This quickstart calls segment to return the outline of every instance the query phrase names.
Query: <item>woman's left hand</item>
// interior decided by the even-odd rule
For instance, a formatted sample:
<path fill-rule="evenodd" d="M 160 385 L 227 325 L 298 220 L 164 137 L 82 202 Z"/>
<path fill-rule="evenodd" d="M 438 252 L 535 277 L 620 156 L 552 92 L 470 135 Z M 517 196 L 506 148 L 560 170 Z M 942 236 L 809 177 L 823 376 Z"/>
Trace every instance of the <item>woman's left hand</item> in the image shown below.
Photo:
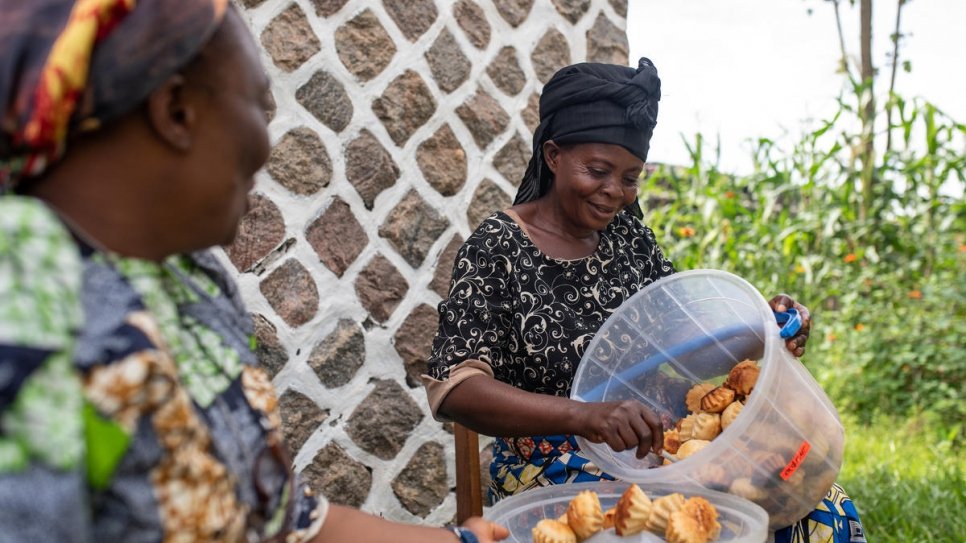
<path fill-rule="evenodd" d="M 801 357 L 805 351 L 805 346 L 810 332 L 811 322 L 810 314 L 808 309 L 787 295 L 783 294 L 779 294 L 770 300 L 769 304 L 774 311 L 779 312 L 784 312 L 789 308 L 793 308 L 798 311 L 801 319 L 801 326 L 798 332 L 792 337 L 786 340 L 786 346 L 791 353 L 797 357 Z"/>

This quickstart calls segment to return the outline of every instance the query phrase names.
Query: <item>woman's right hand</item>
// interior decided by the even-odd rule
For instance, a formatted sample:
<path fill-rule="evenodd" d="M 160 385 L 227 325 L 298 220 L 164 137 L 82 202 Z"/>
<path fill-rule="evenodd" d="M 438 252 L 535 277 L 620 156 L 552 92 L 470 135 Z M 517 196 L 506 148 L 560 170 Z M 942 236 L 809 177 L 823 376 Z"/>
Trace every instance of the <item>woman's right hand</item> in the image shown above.
<path fill-rule="evenodd" d="M 487 521 L 480 517 L 471 517 L 464 522 L 461 526 L 470 530 L 477 538 L 480 543 L 489 543 L 503 540 L 509 536 L 509 530 L 503 526 Z"/>
<path fill-rule="evenodd" d="M 614 451 L 622 451 L 637 448 L 636 458 L 643 458 L 651 451 L 658 455 L 663 447 L 663 429 L 660 419 L 654 412 L 638 401 L 627 400 L 615 402 L 598 402 L 581 404 L 577 434 L 595 443 L 607 443 Z"/>

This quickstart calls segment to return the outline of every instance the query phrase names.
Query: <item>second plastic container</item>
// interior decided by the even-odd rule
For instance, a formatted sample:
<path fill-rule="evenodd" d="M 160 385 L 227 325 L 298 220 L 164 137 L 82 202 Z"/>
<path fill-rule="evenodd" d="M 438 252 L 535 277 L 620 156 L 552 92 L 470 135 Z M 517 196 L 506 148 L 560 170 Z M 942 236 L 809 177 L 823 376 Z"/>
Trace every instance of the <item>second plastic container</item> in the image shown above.
<path fill-rule="evenodd" d="M 685 394 L 696 382 L 722 383 L 732 366 L 745 359 L 757 360 L 761 369 L 757 384 L 737 419 L 704 449 L 683 460 L 663 467 L 653 454 L 638 460 L 633 451 L 615 452 L 605 444 L 595 444 L 578 437 L 581 448 L 598 466 L 621 480 L 647 484 L 693 484 L 742 496 L 762 506 L 769 513 L 769 527 L 773 530 L 792 524 L 812 510 L 833 484 L 841 466 L 845 434 L 834 406 L 802 364 L 786 349 L 771 309 L 758 290 L 736 275 L 716 270 L 695 270 L 674 274 L 639 291 L 608 318 L 588 347 L 578 368 L 570 396 L 581 401 L 639 400 L 658 412 L 668 428 L 687 413 Z"/>
<path fill-rule="evenodd" d="M 502 500 L 487 513 L 486 519 L 504 526 L 511 532 L 505 543 L 528 543 L 532 541 L 532 528 L 541 520 L 546 518 L 555 519 L 565 513 L 570 501 L 581 490 L 591 490 L 596 492 L 604 510 L 614 507 L 630 483 L 624 482 L 601 481 L 597 482 L 557 485 L 529 490 Z M 767 536 L 767 515 L 761 508 L 743 499 L 697 486 L 687 486 L 667 484 L 655 484 L 642 488 L 652 500 L 673 493 L 682 493 L 688 498 L 701 495 L 716 507 L 721 531 L 715 543 L 765 543 Z M 626 537 L 617 536 L 612 528 L 600 532 L 585 540 L 585 543 L 659 543 L 665 541 L 664 536 L 646 531 Z"/>

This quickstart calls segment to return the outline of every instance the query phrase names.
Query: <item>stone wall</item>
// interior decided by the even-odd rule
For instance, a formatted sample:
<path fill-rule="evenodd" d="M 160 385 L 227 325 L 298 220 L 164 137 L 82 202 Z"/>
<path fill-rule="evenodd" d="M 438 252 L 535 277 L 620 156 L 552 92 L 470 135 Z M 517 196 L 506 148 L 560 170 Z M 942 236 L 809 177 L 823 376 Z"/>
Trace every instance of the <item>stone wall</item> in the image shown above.
<path fill-rule="evenodd" d="M 276 106 L 269 129 L 274 147 L 267 167 L 259 174 L 251 208 L 234 243 L 225 252 L 255 319 L 259 356 L 280 392 L 282 413 L 297 469 L 331 500 L 400 520 L 438 524 L 450 521 L 455 513 L 452 437 L 448 428 L 429 417 L 426 398 L 418 382 L 436 325 L 436 306 L 445 293 L 456 248 L 484 216 L 508 205 L 528 162 L 540 87 L 561 66 L 586 59 L 627 64 L 626 0 L 237 0 L 262 48 Z"/>

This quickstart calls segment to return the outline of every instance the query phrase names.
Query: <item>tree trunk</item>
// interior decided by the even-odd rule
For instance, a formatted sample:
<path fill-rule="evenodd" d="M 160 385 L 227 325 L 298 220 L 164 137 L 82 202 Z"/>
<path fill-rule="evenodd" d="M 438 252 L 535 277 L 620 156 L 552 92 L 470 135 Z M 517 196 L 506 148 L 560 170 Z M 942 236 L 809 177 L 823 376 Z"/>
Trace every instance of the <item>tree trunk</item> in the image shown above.
<path fill-rule="evenodd" d="M 901 13 L 906 0 L 897 0 L 897 8 L 894 32 L 891 37 L 893 42 L 892 63 L 889 89 L 887 97 L 887 106 L 885 110 L 886 116 L 886 142 L 884 150 L 884 154 L 888 154 L 892 148 L 892 121 L 893 95 L 895 88 L 896 77 L 899 65 L 899 54 L 901 34 Z"/>
<path fill-rule="evenodd" d="M 872 0 L 861 0 L 860 9 L 860 33 L 861 61 L 860 72 L 863 88 L 863 92 L 861 97 L 862 145 L 861 149 L 862 173 L 861 177 L 862 193 L 859 212 L 860 218 L 864 220 L 870 217 L 872 210 L 875 154 L 874 143 L 875 102 L 873 89 L 874 75 L 874 68 L 872 62 Z"/>

